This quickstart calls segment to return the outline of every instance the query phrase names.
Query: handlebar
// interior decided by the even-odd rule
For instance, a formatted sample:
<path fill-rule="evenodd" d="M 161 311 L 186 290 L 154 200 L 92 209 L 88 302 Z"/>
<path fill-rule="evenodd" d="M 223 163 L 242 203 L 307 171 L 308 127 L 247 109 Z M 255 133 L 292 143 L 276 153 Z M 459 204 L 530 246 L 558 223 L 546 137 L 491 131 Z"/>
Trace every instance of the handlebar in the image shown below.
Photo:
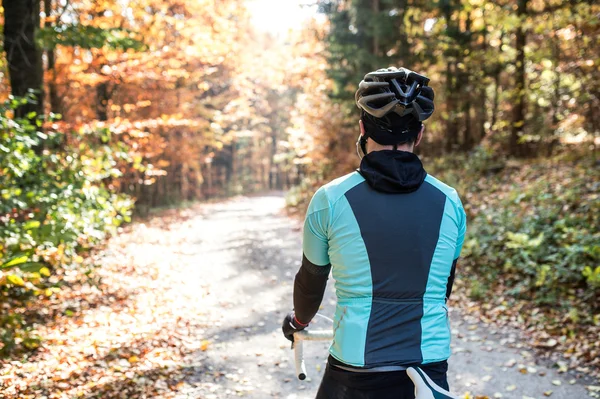
<path fill-rule="evenodd" d="M 406 372 L 415 385 L 415 389 L 416 399 L 438 398 L 445 399 L 458 399 L 458 397 L 451 394 L 451 393 L 435 384 L 426 373 L 417 367 L 409 367 Z M 303 350 L 303 341 L 329 341 L 333 339 L 333 330 L 303 330 L 298 332 L 294 333 L 294 345 L 296 374 L 300 380 L 305 380 L 307 376 Z"/>
<path fill-rule="evenodd" d="M 300 380 L 305 380 L 307 376 L 303 350 L 303 341 L 329 341 L 333 339 L 333 330 L 303 330 L 298 332 L 294 333 L 294 344 L 293 344 L 295 356 L 295 360 L 296 374 Z"/>

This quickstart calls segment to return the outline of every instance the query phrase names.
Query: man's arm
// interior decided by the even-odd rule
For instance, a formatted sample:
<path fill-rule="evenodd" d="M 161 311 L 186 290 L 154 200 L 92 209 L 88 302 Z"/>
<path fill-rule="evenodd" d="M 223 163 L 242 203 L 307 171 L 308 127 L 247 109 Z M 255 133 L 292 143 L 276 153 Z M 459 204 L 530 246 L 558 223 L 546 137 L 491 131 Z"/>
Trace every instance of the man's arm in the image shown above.
<path fill-rule="evenodd" d="M 458 234 L 455 253 L 454 256 L 454 260 L 452 264 L 450 275 L 448 279 L 447 288 L 446 299 L 449 299 L 452 291 L 455 278 L 456 267 L 463 245 L 466 232 L 466 216 L 465 212 L 461 203 L 459 203 L 458 210 Z"/>
<path fill-rule="evenodd" d="M 450 275 L 448 279 L 447 286 L 446 300 L 448 300 L 449 299 L 452 292 L 455 276 L 456 267 L 458 260 L 458 258 L 453 261 Z"/>
<path fill-rule="evenodd" d="M 317 266 L 310 262 L 304 254 L 300 269 L 295 277 L 293 298 L 296 321 L 303 325 L 307 325 L 317 313 L 323 298 L 331 266 L 330 264 L 323 266 Z"/>
<path fill-rule="evenodd" d="M 314 196 L 309 206 L 304 224 L 303 239 L 303 255 L 302 264 L 295 278 L 294 285 L 294 308 L 297 322 L 302 325 L 307 325 L 316 314 L 322 301 L 331 267 L 328 253 L 329 247 L 328 232 L 330 208 L 324 191 L 320 189 Z"/>

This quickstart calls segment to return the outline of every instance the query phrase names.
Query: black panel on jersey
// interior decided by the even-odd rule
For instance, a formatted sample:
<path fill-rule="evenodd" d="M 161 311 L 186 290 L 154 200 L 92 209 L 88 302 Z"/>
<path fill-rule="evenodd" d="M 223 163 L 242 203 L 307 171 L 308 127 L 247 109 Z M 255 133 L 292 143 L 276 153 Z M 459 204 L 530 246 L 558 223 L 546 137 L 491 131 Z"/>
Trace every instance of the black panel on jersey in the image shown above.
<path fill-rule="evenodd" d="M 359 226 L 369 259 L 373 286 L 373 300 L 367 333 L 365 353 L 365 363 L 370 363 L 376 359 L 378 364 L 382 364 L 382 359 L 399 358 L 398 353 L 402 352 L 401 358 L 417 362 L 422 361 L 420 349 L 421 339 L 421 319 L 423 315 L 422 299 L 425 292 L 431 263 L 438 240 L 446 199 L 443 193 L 428 182 L 424 182 L 417 190 L 410 193 L 396 194 L 384 193 L 374 190 L 368 183 L 364 182 L 352 188 L 345 194 Z M 398 325 L 397 318 L 405 320 L 404 324 Z"/>

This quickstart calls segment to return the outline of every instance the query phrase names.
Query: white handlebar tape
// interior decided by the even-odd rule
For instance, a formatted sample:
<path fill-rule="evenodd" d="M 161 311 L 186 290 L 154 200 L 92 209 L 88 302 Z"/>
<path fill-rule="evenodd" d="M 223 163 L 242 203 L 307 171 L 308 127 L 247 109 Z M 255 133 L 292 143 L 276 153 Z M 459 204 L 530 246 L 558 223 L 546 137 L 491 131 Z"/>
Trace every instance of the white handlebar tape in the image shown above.
<path fill-rule="evenodd" d="M 299 380 L 306 380 L 306 368 L 303 353 L 303 344 L 302 340 L 295 340 L 294 344 L 295 360 L 295 366 L 297 375 Z"/>
<path fill-rule="evenodd" d="M 296 374 L 300 380 L 305 380 L 307 376 L 303 350 L 303 341 L 327 341 L 333 339 L 333 330 L 311 331 L 303 330 L 298 332 L 294 333 L 294 344 L 295 360 Z"/>
<path fill-rule="evenodd" d="M 307 377 L 306 367 L 304 359 L 303 345 L 303 341 L 328 341 L 333 339 L 333 330 L 325 330 L 315 331 L 303 330 L 298 332 L 294 333 L 294 345 L 296 374 L 300 380 L 305 380 Z M 449 392 L 435 384 L 422 370 L 411 367 L 407 369 L 407 373 L 415 385 L 416 390 L 415 394 L 419 394 L 415 399 L 434 399 L 440 397 L 450 399 L 459 399 Z"/>
<path fill-rule="evenodd" d="M 298 332 L 294 333 L 294 339 L 304 340 L 311 341 L 325 341 L 333 339 L 333 330 L 316 330 L 312 331 L 308 330 L 303 330 Z"/>

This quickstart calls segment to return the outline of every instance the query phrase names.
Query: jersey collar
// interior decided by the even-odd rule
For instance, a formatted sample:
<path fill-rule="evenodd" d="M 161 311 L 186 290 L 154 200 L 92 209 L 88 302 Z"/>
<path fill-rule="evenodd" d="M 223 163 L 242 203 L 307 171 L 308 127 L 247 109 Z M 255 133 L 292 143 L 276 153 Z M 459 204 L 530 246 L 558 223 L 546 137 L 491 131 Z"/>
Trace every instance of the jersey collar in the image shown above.
<path fill-rule="evenodd" d="M 387 150 L 373 151 L 366 155 L 362 160 L 358 171 L 372 188 L 378 191 L 389 193 L 407 193 L 415 191 L 421 186 L 427 174 L 418 156 L 411 152 Z"/>

